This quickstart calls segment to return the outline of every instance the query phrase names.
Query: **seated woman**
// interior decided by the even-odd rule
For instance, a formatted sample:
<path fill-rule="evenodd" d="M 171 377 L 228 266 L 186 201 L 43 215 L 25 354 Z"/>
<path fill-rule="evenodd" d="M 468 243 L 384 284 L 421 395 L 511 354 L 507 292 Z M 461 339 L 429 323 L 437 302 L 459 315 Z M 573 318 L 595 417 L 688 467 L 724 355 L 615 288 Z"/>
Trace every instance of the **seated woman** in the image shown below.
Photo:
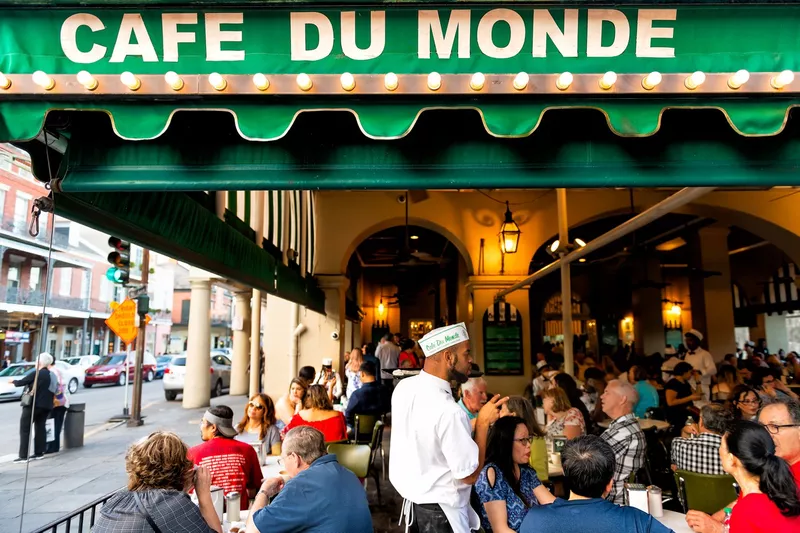
<path fill-rule="evenodd" d="M 536 420 L 535 410 L 532 403 L 522 396 L 511 396 L 506 404 L 501 407 L 500 417 L 513 416 L 524 419 L 529 433 L 532 438 L 529 464 L 535 471 L 540 481 L 545 481 L 549 480 L 548 461 L 546 444 L 544 439 L 545 433 Z"/>
<path fill-rule="evenodd" d="M 725 402 L 731 400 L 731 395 L 736 386 L 742 383 L 736 368 L 730 365 L 721 365 L 717 373 L 716 378 L 717 383 L 711 389 L 711 401 L 716 402 Z"/>
<path fill-rule="evenodd" d="M 126 470 L 128 474 L 128 488 L 115 493 L 101 508 L 99 519 L 92 529 L 93 533 L 115 533 L 121 531 L 153 531 L 144 512 L 148 514 L 158 528 L 163 532 L 178 531 L 189 533 L 199 533 L 222 532 L 222 527 L 211 497 L 211 472 L 204 467 L 198 467 L 195 472 L 193 462 L 188 459 L 188 447 L 175 433 L 158 431 L 130 446 L 126 458 Z M 199 505 L 194 504 L 186 491 L 195 488 Z"/>
<path fill-rule="evenodd" d="M 762 405 L 762 399 L 755 390 L 745 385 L 740 385 L 735 388 L 731 394 L 731 398 L 735 419 L 754 421 L 757 419 L 758 413 Z"/>
<path fill-rule="evenodd" d="M 251 443 L 264 442 L 270 455 L 281 455 L 281 440 L 280 431 L 276 425 L 275 406 L 270 397 L 262 393 L 257 393 L 251 397 L 246 407 L 245 415 L 236 428 L 239 433 L 236 439 Z"/>
<path fill-rule="evenodd" d="M 486 465 L 481 472 L 475 486 L 476 492 L 481 503 L 481 524 L 485 532 L 504 533 L 517 532 L 530 506 L 549 504 L 556 499 L 540 482 L 533 469 L 529 466 L 530 444 L 533 437 L 529 434 L 526 422 L 521 417 L 509 416 L 500 419 L 490 428 L 486 456 Z"/>
<path fill-rule="evenodd" d="M 290 387 L 288 393 L 277 400 L 276 409 L 276 415 L 278 428 L 283 429 L 302 408 L 308 386 L 306 382 L 300 378 L 294 378 L 290 383 Z"/>
<path fill-rule="evenodd" d="M 640 397 L 634 408 L 634 415 L 639 418 L 644 418 L 649 408 L 659 408 L 659 397 L 658 392 L 654 386 L 649 383 L 646 369 L 643 366 L 635 365 L 628 370 L 628 382 L 632 384 Z"/>
<path fill-rule="evenodd" d="M 402 350 L 399 356 L 399 368 L 406 369 L 415 369 L 422 368 L 418 357 L 414 350 L 416 345 L 415 341 L 411 339 L 405 339 L 401 346 Z"/>
<path fill-rule="evenodd" d="M 800 532 L 800 497 L 794 477 L 787 462 L 776 455 L 775 443 L 765 427 L 755 422 L 741 421 L 723 437 L 719 452 L 724 470 L 734 477 L 741 490 L 737 504 L 733 508 L 729 523 L 731 533 Z"/>
<path fill-rule="evenodd" d="M 284 430 L 284 434 L 295 427 L 302 426 L 311 426 L 323 433 L 326 442 L 333 442 L 347 440 L 347 431 L 345 419 L 343 413 L 334 410 L 324 386 L 318 385 L 312 385 L 306 393 L 305 406 L 291 421 Z"/>
<path fill-rule="evenodd" d="M 571 406 L 566 393 L 563 389 L 556 387 L 542 391 L 543 407 L 548 420 L 546 428 L 546 435 L 551 438 L 558 436 L 564 436 L 570 439 L 586 434 L 586 428 L 583 416 L 579 410 Z"/>
<path fill-rule="evenodd" d="M 347 383 L 345 395 L 347 399 L 350 399 L 353 393 L 362 387 L 362 383 L 359 376 L 361 364 L 364 362 L 363 353 L 359 348 L 354 348 L 350 354 L 345 369 L 345 375 L 347 379 Z"/>

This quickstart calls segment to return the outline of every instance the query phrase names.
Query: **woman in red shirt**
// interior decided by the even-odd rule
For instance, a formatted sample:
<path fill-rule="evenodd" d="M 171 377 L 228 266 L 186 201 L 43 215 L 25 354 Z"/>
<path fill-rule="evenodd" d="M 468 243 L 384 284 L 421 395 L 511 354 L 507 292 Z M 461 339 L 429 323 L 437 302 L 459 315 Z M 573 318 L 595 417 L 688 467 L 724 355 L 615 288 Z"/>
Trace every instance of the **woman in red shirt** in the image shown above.
<path fill-rule="evenodd" d="M 416 344 L 414 340 L 410 339 L 405 339 L 401 345 L 402 351 L 399 356 L 399 368 L 406 369 L 416 369 L 421 368 L 420 362 L 414 350 Z"/>
<path fill-rule="evenodd" d="M 734 477 L 741 490 L 739 501 L 733 508 L 730 520 L 730 533 L 752 533 L 795 532 L 800 531 L 800 497 L 796 483 L 788 463 L 781 458 L 775 455 L 776 448 L 773 440 L 765 428 L 757 423 L 749 421 L 740 421 L 734 429 L 724 436 L 720 449 L 720 453 L 723 469 Z"/>
<path fill-rule="evenodd" d="M 345 419 L 343 413 L 334 410 L 325 388 L 321 385 L 311 385 L 306 392 L 304 408 L 295 415 L 283 431 L 284 436 L 289 430 L 299 426 L 311 426 L 323 433 L 326 442 L 342 441 L 347 440 L 347 431 Z"/>

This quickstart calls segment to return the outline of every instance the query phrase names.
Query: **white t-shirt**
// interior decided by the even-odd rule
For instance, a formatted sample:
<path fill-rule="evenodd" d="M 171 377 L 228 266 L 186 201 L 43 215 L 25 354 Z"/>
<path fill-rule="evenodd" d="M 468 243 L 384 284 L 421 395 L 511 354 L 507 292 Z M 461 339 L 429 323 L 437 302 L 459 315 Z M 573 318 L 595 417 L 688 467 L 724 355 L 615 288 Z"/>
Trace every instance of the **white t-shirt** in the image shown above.
<path fill-rule="evenodd" d="M 389 474 L 390 481 L 404 499 L 417 504 L 439 504 L 448 518 L 455 533 L 469 533 L 471 529 L 479 529 L 479 519 L 470 506 L 471 485 L 459 481 L 473 474 L 479 464 L 479 450 L 471 435 L 472 431 L 467 415 L 453 399 L 449 383 L 423 371 L 419 375 L 402 380 L 396 387 L 392 396 L 392 423 Z"/>

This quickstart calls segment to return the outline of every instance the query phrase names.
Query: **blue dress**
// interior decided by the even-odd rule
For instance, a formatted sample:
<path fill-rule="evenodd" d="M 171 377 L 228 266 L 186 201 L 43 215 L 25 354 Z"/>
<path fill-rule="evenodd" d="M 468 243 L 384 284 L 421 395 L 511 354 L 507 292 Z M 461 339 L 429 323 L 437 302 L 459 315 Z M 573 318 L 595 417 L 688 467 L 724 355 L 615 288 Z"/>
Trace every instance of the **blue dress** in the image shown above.
<path fill-rule="evenodd" d="M 493 531 L 483 504 L 488 502 L 504 500 L 507 506 L 508 527 L 515 531 L 519 531 L 523 520 L 530 507 L 538 503 L 532 491 L 541 484 L 534 470 L 526 465 L 520 465 L 520 492 L 529 499 L 528 505 L 524 504 L 505 479 L 502 473 L 493 463 L 489 463 L 482 470 L 475 486 L 476 491 L 481 502 L 480 515 L 482 528 L 488 533 Z M 495 482 L 493 487 L 488 481 L 487 472 L 488 468 L 493 468 L 495 473 Z"/>
<path fill-rule="evenodd" d="M 646 411 L 650 408 L 659 408 L 659 398 L 658 391 L 651 384 L 646 381 L 639 381 L 634 384 L 634 388 L 637 392 L 639 396 L 639 400 L 634 407 L 634 415 L 639 418 L 644 418 Z"/>

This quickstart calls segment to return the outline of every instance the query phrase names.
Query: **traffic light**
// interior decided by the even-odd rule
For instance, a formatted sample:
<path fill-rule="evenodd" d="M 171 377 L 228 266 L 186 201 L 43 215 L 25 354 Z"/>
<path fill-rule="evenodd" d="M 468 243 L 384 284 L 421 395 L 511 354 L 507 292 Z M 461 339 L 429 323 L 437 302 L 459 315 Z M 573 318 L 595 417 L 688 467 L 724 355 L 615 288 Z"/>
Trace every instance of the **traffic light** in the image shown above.
<path fill-rule="evenodd" d="M 108 262 L 113 265 L 107 270 L 106 275 L 107 279 L 112 282 L 118 284 L 125 284 L 129 282 L 130 266 L 130 243 L 115 237 L 109 237 L 108 244 L 113 250 L 107 257 Z"/>

